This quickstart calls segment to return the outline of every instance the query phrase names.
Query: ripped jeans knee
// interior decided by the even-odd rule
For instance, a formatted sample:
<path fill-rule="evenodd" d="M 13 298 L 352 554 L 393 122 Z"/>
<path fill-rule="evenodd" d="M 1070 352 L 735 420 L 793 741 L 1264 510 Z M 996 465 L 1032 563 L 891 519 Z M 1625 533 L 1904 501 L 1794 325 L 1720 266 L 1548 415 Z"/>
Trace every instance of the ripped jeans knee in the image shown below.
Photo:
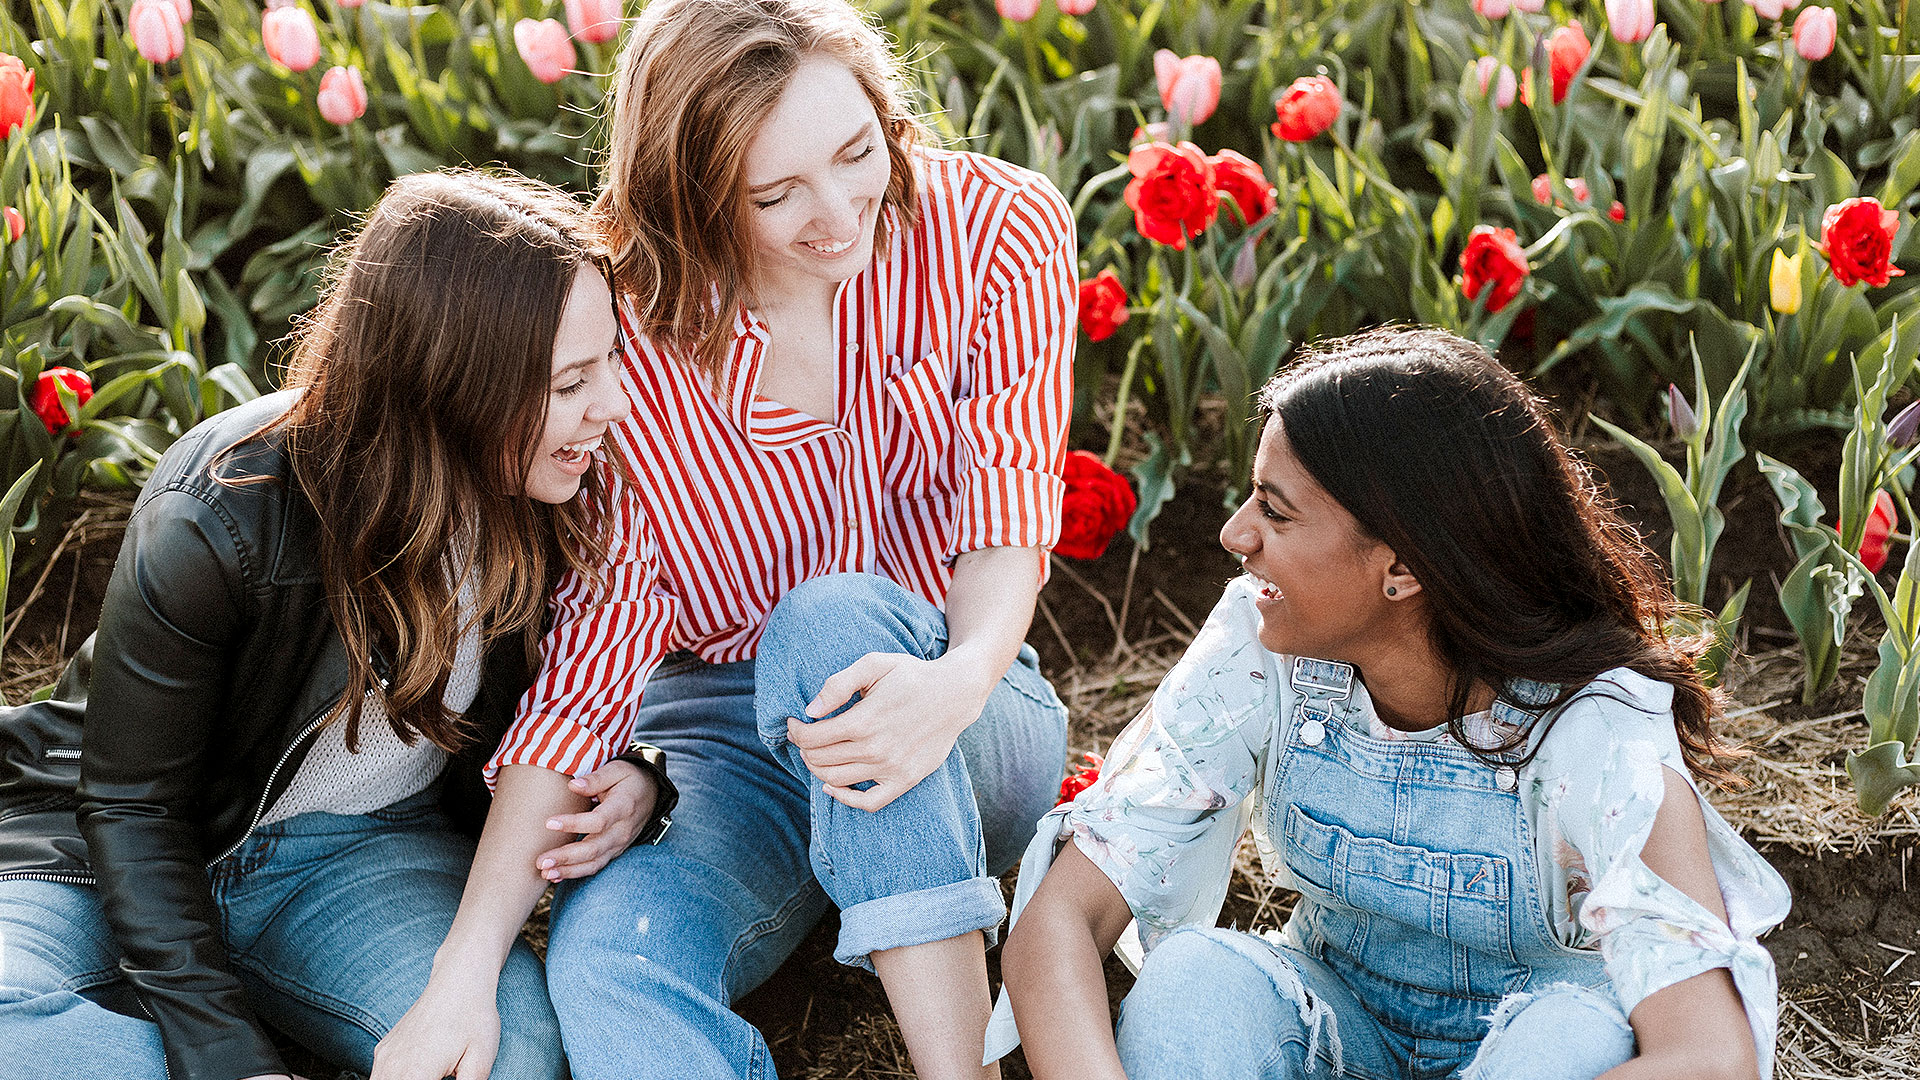
<path fill-rule="evenodd" d="M 1565 1080 L 1590 1080 L 1634 1057 L 1635 1037 L 1624 1013 L 1610 992 L 1561 982 L 1536 991 L 1513 994 L 1503 999 L 1489 1018 L 1492 1027 L 1474 1057 L 1460 1075 L 1460 1080 L 1516 1080 L 1550 1075 Z"/>
<path fill-rule="evenodd" d="M 1172 933 L 1148 955 L 1135 986 L 1124 1001 L 1116 1039 L 1122 1063 L 1131 1080 L 1258 1077 L 1262 1080 L 1303 1080 L 1344 1076 L 1342 1047 L 1337 1020 L 1329 1003 L 1308 984 L 1294 958 L 1260 939 L 1237 931 L 1188 929 Z"/>

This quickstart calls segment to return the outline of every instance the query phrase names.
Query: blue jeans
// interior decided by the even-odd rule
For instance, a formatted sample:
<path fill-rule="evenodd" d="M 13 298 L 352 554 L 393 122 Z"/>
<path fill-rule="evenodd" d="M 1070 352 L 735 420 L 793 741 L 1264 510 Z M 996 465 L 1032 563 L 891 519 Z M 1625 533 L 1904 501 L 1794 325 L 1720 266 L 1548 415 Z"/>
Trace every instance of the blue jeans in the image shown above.
<path fill-rule="evenodd" d="M 1634 1035 L 1611 993 L 1563 982 L 1489 1004 L 1490 1029 L 1469 1062 L 1421 1062 L 1413 1051 L 1414 1039 L 1380 1022 L 1330 968 L 1299 950 L 1229 929 L 1177 931 L 1152 951 L 1123 1004 L 1116 1042 L 1130 1080 L 1301 1080 L 1342 1077 L 1372 1080 L 1458 1076 L 1462 1080 L 1591 1080 L 1634 1056 Z"/>
<path fill-rule="evenodd" d="M 371 1072 L 374 1047 L 424 991 L 434 954 L 451 925 L 473 857 L 473 843 L 453 832 L 429 791 L 367 815 L 306 814 L 257 830 L 242 848 L 213 867 L 210 877 L 228 957 L 257 1015 L 322 1057 L 364 1073 Z M 158 1029 L 146 1019 L 117 967 L 121 955 L 105 919 L 98 893 L 91 886 L 30 880 L 0 880 L 0 1063 L 34 1061 L 34 1074 L 73 1080 L 160 1080 L 166 1073 Z M 492 1075 L 507 1080 L 562 1078 L 566 1069 L 539 961 L 524 942 L 516 942 L 501 976 L 498 997 L 503 1037 Z"/>
<path fill-rule="evenodd" d="M 657 845 L 634 847 L 592 878 L 559 886 L 548 951 L 549 983 L 576 1078 L 587 1080 L 657 1077 L 690 1080 L 772 1076 L 765 1041 L 728 1006 L 770 976 L 832 903 L 842 910 L 837 959 L 864 966 L 868 953 L 996 928 L 1005 911 L 995 876 L 1013 865 L 1056 795 L 1065 756 L 1065 711 L 1025 648 L 940 769 L 877 813 L 850 809 L 828 798 L 785 740 L 787 716 L 799 716 L 825 679 L 870 651 L 937 657 L 946 650 L 946 620 L 936 608 L 882 577 L 849 573 L 814 579 L 788 592 L 769 618 L 754 661 L 712 666 L 682 653 L 669 658 L 648 682 L 635 734 L 667 750 L 681 798 L 673 826 Z"/>

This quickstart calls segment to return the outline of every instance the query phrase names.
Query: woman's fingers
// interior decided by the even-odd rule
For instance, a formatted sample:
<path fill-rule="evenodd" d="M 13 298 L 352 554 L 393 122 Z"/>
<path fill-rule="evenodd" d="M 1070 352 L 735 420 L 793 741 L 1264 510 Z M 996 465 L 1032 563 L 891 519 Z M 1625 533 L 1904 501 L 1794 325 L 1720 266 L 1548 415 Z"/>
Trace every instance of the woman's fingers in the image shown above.
<path fill-rule="evenodd" d="M 877 780 L 872 786 L 864 790 L 858 790 L 849 786 L 837 786 L 833 784 L 822 784 L 826 793 L 837 801 L 852 808 L 876 812 L 892 802 L 903 790 L 897 783 L 885 780 Z"/>
<path fill-rule="evenodd" d="M 856 694 L 866 690 L 881 678 L 902 657 L 898 654 L 868 653 L 824 681 L 819 692 L 805 708 L 806 715 L 817 719 L 827 716 L 843 706 Z"/>

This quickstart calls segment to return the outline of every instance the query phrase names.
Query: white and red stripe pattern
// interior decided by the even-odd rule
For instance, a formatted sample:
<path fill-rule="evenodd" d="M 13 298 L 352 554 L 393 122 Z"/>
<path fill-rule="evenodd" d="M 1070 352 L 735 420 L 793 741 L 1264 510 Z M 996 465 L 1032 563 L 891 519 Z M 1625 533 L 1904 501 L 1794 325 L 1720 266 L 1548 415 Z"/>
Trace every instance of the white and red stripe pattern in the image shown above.
<path fill-rule="evenodd" d="M 638 485 L 616 484 L 615 536 L 604 600 L 572 576 L 558 588 L 542 668 L 487 773 L 505 764 L 532 764 L 575 775 L 595 769 L 626 745 L 647 676 L 666 653 L 688 648 L 712 663 L 752 658 L 764 620 L 788 589 L 815 576 L 855 570 L 883 574 L 938 605 L 944 600 L 956 554 L 992 546 L 1050 547 L 1057 539 L 1076 326 L 1076 247 L 1070 206 L 1039 174 L 971 153 L 925 150 L 916 153 L 922 184 L 919 226 L 892 230 L 888 250 L 839 290 L 834 328 L 842 356 L 835 424 L 796 411 L 754 393 L 769 342 L 768 327 L 748 311 L 736 315 L 734 348 L 717 387 L 670 352 L 633 332 L 622 314 L 622 349 L 633 416 L 614 430 L 611 445 L 631 463 Z"/>

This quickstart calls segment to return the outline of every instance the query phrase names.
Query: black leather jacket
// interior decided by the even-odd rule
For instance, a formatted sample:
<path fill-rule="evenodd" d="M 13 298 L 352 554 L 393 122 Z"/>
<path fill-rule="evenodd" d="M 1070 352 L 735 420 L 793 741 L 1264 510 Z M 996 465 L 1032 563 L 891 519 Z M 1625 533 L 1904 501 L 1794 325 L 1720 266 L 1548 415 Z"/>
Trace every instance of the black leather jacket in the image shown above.
<path fill-rule="evenodd" d="M 328 614 L 316 547 L 318 524 L 312 507 L 292 483 L 283 443 L 277 435 L 251 438 L 223 457 L 225 449 L 279 415 L 293 400 L 283 392 L 220 414 L 186 434 L 165 454 L 135 506 L 107 592 L 98 633 L 65 673 L 55 699 L 0 711 L 0 875 L 97 884 L 124 956 L 121 967 L 141 1003 L 159 1026 L 173 1080 L 226 1080 L 285 1071 L 271 1043 L 256 1025 L 227 961 L 206 871 L 240 844 L 297 771 L 318 726 L 347 685 L 346 652 Z M 480 767 L 505 730 L 531 676 L 517 647 L 492 648 L 469 717 L 478 723 L 477 739 L 450 767 L 443 789 L 457 819 L 476 829 L 488 803 Z M 215 478 L 266 477 L 236 486 Z"/>

